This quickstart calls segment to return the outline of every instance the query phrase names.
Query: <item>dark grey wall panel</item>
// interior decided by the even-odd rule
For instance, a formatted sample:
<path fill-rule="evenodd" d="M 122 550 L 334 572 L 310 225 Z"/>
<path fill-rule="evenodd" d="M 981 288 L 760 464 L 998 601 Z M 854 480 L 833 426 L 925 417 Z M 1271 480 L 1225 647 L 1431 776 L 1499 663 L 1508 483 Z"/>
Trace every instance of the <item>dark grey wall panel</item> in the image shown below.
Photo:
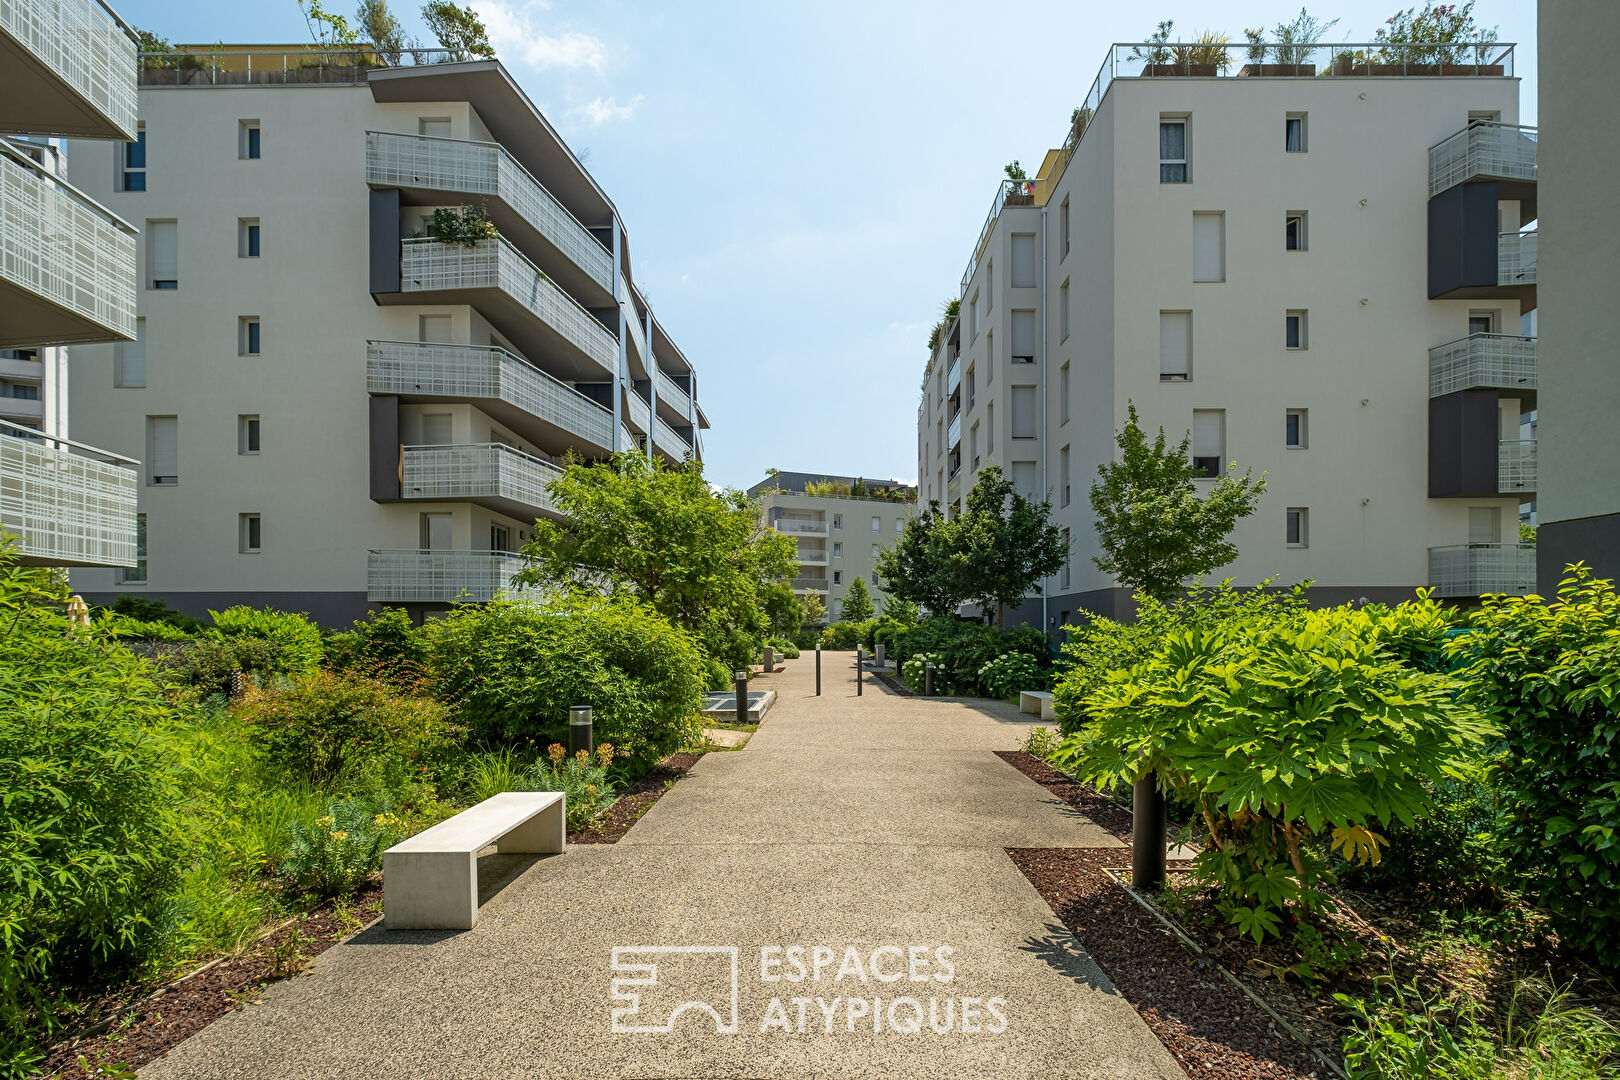
<path fill-rule="evenodd" d="M 401 198 L 397 188 L 370 191 L 370 292 L 374 294 L 397 293 L 401 291 L 400 252 L 401 233 L 400 216 Z"/>
<path fill-rule="evenodd" d="M 370 499 L 377 501 L 395 501 L 402 498 L 400 418 L 400 398 L 394 395 L 377 395 L 370 398 L 369 462 L 370 482 Z"/>
<path fill-rule="evenodd" d="M 262 591 L 218 592 L 167 592 L 129 589 L 128 593 L 158 601 L 186 615 L 208 621 L 208 610 L 219 610 L 238 605 L 305 614 L 318 624 L 329 629 L 347 629 L 351 623 L 384 606 L 367 600 L 365 592 L 284 592 Z M 92 604 L 112 604 L 121 593 L 87 593 L 82 594 Z"/>
<path fill-rule="evenodd" d="M 1592 568 L 1595 576 L 1620 580 L 1620 512 L 1598 516 L 1554 522 L 1541 522 L 1537 529 L 1537 592 L 1544 597 L 1550 598 L 1556 595 L 1558 583 L 1566 566 L 1575 562 L 1584 562 Z"/>
<path fill-rule="evenodd" d="M 1499 440 L 1498 390 L 1467 390 L 1431 399 L 1429 403 L 1429 498 L 1496 495 L 1498 486 L 1498 458 Z"/>
<path fill-rule="evenodd" d="M 1444 296 L 1463 288 L 1495 287 L 1497 283 L 1498 188 L 1495 182 L 1457 185 L 1430 199 L 1428 210 L 1428 288 L 1430 298 Z"/>

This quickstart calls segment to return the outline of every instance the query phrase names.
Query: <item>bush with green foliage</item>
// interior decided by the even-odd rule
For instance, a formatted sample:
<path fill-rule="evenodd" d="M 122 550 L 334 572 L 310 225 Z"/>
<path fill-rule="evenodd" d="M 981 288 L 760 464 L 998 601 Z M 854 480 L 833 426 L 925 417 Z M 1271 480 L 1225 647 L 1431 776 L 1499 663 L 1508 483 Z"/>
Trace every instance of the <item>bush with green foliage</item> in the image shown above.
<path fill-rule="evenodd" d="M 469 800 L 475 802 L 509 791 L 534 792 L 564 792 L 567 828 L 572 831 L 587 827 L 614 801 L 616 790 L 607 772 L 615 757 L 615 747 L 608 743 L 598 743 L 594 756 L 582 750 L 570 757 L 562 743 L 552 743 L 543 757 L 505 747 L 479 756 L 471 764 L 468 776 Z"/>
<path fill-rule="evenodd" d="M 138 623 L 155 624 L 165 624 L 185 634 L 196 634 L 205 630 L 207 624 L 200 620 L 170 609 L 162 601 L 130 593 L 122 593 L 117 596 L 112 604 L 108 605 L 103 611 Z"/>
<path fill-rule="evenodd" d="M 926 668 L 931 662 L 935 667 L 934 691 L 936 695 L 953 693 L 945 667 L 945 657 L 943 653 L 918 652 L 911 655 L 900 666 L 902 678 L 913 691 L 920 694 L 925 692 L 927 686 L 926 675 Z"/>
<path fill-rule="evenodd" d="M 409 614 L 403 608 L 384 608 L 355 623 L 351 631 L 331 635 L 325 642 L 326 662 L 335 671 L 379 679 L 395 686 L 408 688 L 420 685 L 427 676 L 427 647 L 424 632 L 412 624 Z"/>
<path fill-rule="evenodd" d="M 787 659 L 797 659 L 800 655 L 800 649 L 795 643 L 787 639 L 779 637 L 774 637 L 767 640 L 766 644 L 774 649 L 779 657 Z"/>
<path fill-rule="evenodd" d="M 311 824 L 293 820 L 286 850 L 277 866 L 277 876 L 295 890 L 322 896 L 350 895 L 381 867 L 383 851 L 404 837 L 403 822 L 385 807 L 378 807 L 364 800 L 343 798 L 329 801 L 324 815 Z"/>
<path fill-rule="evenodd" d="M 840 609 L 840 622 L 855 623 L 863 623 L 874 616 L 875 608 L 865 578 L 855 574 L 851 579 Z"/>
<path fill-rule="evenodd" d="M 1050 666 L 1051 659 L 1044 635 L 1036 627 L 1018 626 L 1002 632 L 989 625 L 962 621 L 946 616 L 934 616 L 894 637 L 893 655 L 903 672 L 906 661 L 921 651 L 936 655 L 936 689 L 943 693 L 1006 695 L 990 692 L 980 675 L 991 662 L 1005 655 L 1014 653 L 1030 657 L 1043 671 Z"/>
<path fill-rule="evenodd" d="M 460 718 L 478 738 L 495 744 L 542 745 L 566 739 L 569 707 L 592 705 L 595 738 L 613 744 L 632 771 L 646 768 L 681 746 L 695 728 L 710 665 L 693 638 L 650 607 L 624 594 L 608 597 L 574 593 L 542 606 L 506 600 L 486 605 L 462 605 L 429 624 L 429 662 L 441 696 L 458 708 Z"/>
<path fill-rule="evenodd" d="M 268 640 L 275 648 L 274 672 L 295 677 L 311 675 L 321 667 L 324 651 L 320 630 L 305 615 L 238 605 L 220 612 L 210 611 L 216 633 L 228 639 Z"/>
<path fill-rule="evenodd" d="M 1554 918 L 1563 943 L 1591 951 L 1609 966 L 1620 966 L 1620 600 L 1609 581 L 1592 577 L 1588 568 L 1579 563 L 1567 569 L 1554 601 L 1535 597 L 1489 597 L 1468 616 L 1469 631 L 1447 640 L 1446 653 L 1468 685 L 1466 699 L 1493 717 L 1503 730 L 1505 748 L 1498 779 L 1507 808 L 1500 837 L 1505 851 Z"/>
<path fill-rule="evenodd" d="M 846 622 L 837 622 L 828 626 L 821 632 L 820 643 L 822 648 L 830 650 L 853 650 L 862 645 L 865 627 L 864 623 Z"/>
<path fill-rule="evenodd" d="M 282 665 L 278 646 L 273 641 L 251 637 L 226 638 L 214 635 L 172 643 L 131 643 L 133 647 L 150 657 L 156 670 L 175 682 L 196 688 L 202 696 L 217 695 L 227 696 L 231 693 L 233 673 L 240 671 L 262 684 L 278 673 Z"/>
<path fill-rule="evenodd" d="M 1146 660 L 1111 674 L 1082 702 L 1091 722 L 1066 739 L 1057 760 L 1104 791 L 1155 775 L 1162 791 L 1193 802 L 1209 837 L 1194 866 L 1203 881 L 1218 888 L 1222 913 L 1257 941 L 1281 931 L 1283 913 L 1312 913 L 1324 902 L 1317 883 L 1332 880 L 1328 858 L 1313 838 L 1331 832 L 1331 847 L 1354 861 L 1378 861 L 1385 839 L 1374 830 L 1396 821 L 1409 824 L 1429 810 L 1433 785 L 1462 774 L 1496 728 L 1477 708 L 1459 701 L 1460 683 L 1447 675 L 1419 670 L 1392 655 L 1388 646 L 1445 620 L 1425 599 L 1392 609 L 1378 605 L 1229 620 L 1206 629 L 1170 631 Z"/>
<path fill-rule="evenodd" d="M 1006 699 L 1017 695 L 1021 692 L 1046 690 L 1050 685 L 1050 673 L 1039 665 L 1038 661 L 1025 652 L 1004 652 L 982 666 L 976 676 L 978 684 L 987 696 Z"/>

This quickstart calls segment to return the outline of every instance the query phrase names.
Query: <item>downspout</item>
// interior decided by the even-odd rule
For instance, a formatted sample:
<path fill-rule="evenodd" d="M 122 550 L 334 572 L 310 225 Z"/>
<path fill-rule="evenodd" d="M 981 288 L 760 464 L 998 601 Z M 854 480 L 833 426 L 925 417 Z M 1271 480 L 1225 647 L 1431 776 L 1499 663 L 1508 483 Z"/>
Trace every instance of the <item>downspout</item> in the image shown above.
<path fill-rule="evenodd" d="M 1040 350 L 1041 454 L 1041 485 L 1043 494 L 1049 490 L 1047 486 L 1047 463 L 1049 455 L 1047 424 L 1049 411 L 1046 389 L 1049 358 L 1047 353 L 1048 313 L 1047 207 L 1043 205 L 1040 210 L 1041 259 L 1040 318 Z M 1041 580 L 1041 629 L 1044 637 L 1048 634 L 1048 579 L 1044 575 Z"/>
<path fill-rule="evenodd" d="M 647 354 L 644 361 L 649 377 L 649 419 L 647 437 L 647 458 L 650 464 L 654 461 L 654 433 L 658 402 L 656 380 L 656 359 L 654 354 L 652 329 L 653 321 L 651 309 L 649 303 L 644 320 L 644 335 Z"/>

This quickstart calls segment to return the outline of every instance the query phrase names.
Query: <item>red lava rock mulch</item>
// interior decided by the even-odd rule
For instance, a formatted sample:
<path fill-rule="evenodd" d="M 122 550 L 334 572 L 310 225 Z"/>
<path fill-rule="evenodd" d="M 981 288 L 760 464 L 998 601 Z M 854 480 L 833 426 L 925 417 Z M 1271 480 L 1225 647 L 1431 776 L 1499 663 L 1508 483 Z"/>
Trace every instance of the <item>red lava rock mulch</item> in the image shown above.
<path fill-rule="evenodd" d="M 674 782 L 684 777 L 702 756 L 698 753 L 680 752 L 667 758 L 645 776 L 623 791 L 609 809 L 591 826 L 568 835 L 567 842 L 571 844 L 611 844 L 620 840 Z"/>
<path fill-rule="evenodd" d="M 1309 1051 L 1276 1028 L 1270 1017 L 1232 986 L 1210 960 L 1190 953 L 1161 923 L 1103 871 L 1129 865 L 1130 852 L 1112 849 L 1007 849 L 1010 857 L 1081 945 L 1091 955 L 1193 1080 L 1299 1080 L 1326 1075 Z M 999 756 L 1128 844 L 1131 840 L 1131 814 L 1121 806 L 1024 752 L 997 752 Z"/>
<path fill-rule="evenodd" d="M 382 888 L 376 880 L 351 899 L 348 920 L 340 920 L 331 906 L 323 907 L 268 935 L 237 956 L 228 957 L 144 998 L 150 987 L 137 988 L 104 1002 L 102 1033 L 86 1033 L 52 1048 L 40 1069 L 43 1076 L 69 1078 L 103 1076 L 112 1064 L 137 1068 L 158 1058 L 225 1013 L 255 1004 L 259 992 L 270 983 L 303 972 L 310 960 L 382 915 Z"/>

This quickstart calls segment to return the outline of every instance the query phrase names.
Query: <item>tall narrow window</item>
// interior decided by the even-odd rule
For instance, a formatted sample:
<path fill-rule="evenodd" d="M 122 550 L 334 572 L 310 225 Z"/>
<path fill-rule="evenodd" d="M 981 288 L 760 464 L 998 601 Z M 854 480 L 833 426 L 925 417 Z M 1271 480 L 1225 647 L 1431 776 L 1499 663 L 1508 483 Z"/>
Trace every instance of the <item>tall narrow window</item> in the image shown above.
<path fill-rule="evenodd" d="M 1290 448 L 1305 448 L 1307 444 L 1307 409 L 1288 409 L 1285 415 L 1285 447 Z"/>
<path fill-rule="evenodd" d="M 1222 471 L 1222 464 L 1225 457 L 1224 434 L 1225 410 L 1193 410 L 1192 447 L 1193 464 L 1199 476 L 1207 478 L 1218 477 Z"/>
<path fill-rule="evenodd" d="M 1468 313 L 1468 332 L 1470 336 L 1477 334 L 1487 334 L 1496 332 L 1498 312 L 1489 310 L 1475 310 Z"/>
<path fill-rule="evenodd" d="M 1029 499 L 1034 499 L 1036 495 L 1037 478 L 1036 463 L 1032 461 L 1012 462 L 1012 480 L 1015 491 Z"/>
<path fill-rule="evenodd" d="M 1071 369 L 1069 363 L 1064 363 L 1060 369 L 1060 423 L 1067 423 L 1070 418 Z"/>
<path fill-rule="evenodd" d="M 1035 287 L 1037 283 L 1035 234 L 1016 233 L 1011 237 L 1012 251 L 1012 265 L 1011 286 L 1015 288 Z"/>
<path fill-rule="evenodd" d="M 1300 112 L 1290 112 L 1285 115 L 1285 151 L 1291 153 L 1302 153 L 1306 151 L 1306 113 Z"/>
<path fill-rule="evenodd" d="M 1060 341 L 1066 341 L 1070 334 L 1071 323 L 1070 302 L 1070 282 L 1066 280 L 1061 284 L 1059 301 L 1060 315 Z"/>
<path fill-rule="evenodd" d="M 842 530 L 842 513 L 836 513 L 833 515 L 832 526 L 833 530 Z"/>
<path fill-rule="evenodd" d="M 120 567 L 118 573 L 118 583 L 122 585 L 127 584 L 145 584 L 148 578 L 147 563 L 147 515 L 143 513 L 136 513 L 136 564 L 132 567 Z"/>
<path fill-rule="evenodd" d="M 1060 588 L 1067 589 L 1071 587 L 1071 549 L 1070 528 L 1064 527 L 1061 532 L 1063 551 L 1063 561 L 1060 572 Z M 1068 622 L 1065 616 L 1064 623 Z"/>
<path fill-rule="evenodd" d="M 117 388 L 140 388 L 146 386 L 147 378 L 146 349 L 146 317 L 138 317 L 136 321 L 135 340 L 127 342 L 120 342 L 114 345 L 114 383 Z"/>
<path fill-rule="evenodd" d="M 1060 506 L 1068 506 L 1071 499 L 1070 472 L 1070 449 L 1067 445 L 1060 449 L 1059 468 L 1059 484 Z"/>
<path fill-rule="evenodd" d="M 994 277 L 994 267 L 992 262 L 986 262 L 985 310 L 987 315 L 993 311 L 995 294 Z"/>
<path fill-rule="evenodd" d="M 1036 358 L 1036 322 L 1034 310 L 1013 310 L 1012 315 L 1012 342 L 1011 359 L 1013 363 L 1034 363 Z"/>
<path fill-rule="evenodd" d="M 1190 331 L 1191 311 L 1161 311 L 1160 316 L 1160 381 L 1186 381 L 1190 379 L 1191 341 Z"/>
<path fill-rule="evenodd" d="M 1303 548 L 1308 547 L 1308 509 L 1295 507 L 1286 509 L 1285 541 L 1289 548 Z"/>
<path fill-rule="evenodd" d="M 177 222 L 148 220 L 146 232 L 149 288 L 156 290 L 172 290 L 178 288 L 178 261 Z"/>
<path fill-rule="evenodd" d="M 239 223 L 239 257 L 246 258 L 259 258 L 261 251 L 261 228 L 259 218 L 240 218 Z"/>
<path fill-rule="evenodd" d="M 1160 137 L 1160 183 L 1185 183 L 1189 180 L 1187 137 L 1187 122 L 1185 118 L 1162 118 L 1159 125 Z"/>
<path fill-rule="evenodd" d="M 1308 250 L 1307 224 L 1307 216 L 1305 212 L 1288 212 L 1285 216 L 1285 251 L 1303 251 Z"/>
<path fill-rule="evenodd" d="M 144 124 L 139 124 L 136 141 L 123 143 L 122 162 L 118 187 L 121 191 L 132 192 L 142 192 L 147 190 L 146 161 L 146 140 L 147 134 Z"/>
<path fill-rule="evenodd" d="M 1011 391 L 1012 423 L 1011 437 L 1015 439 L 1032 439 L 1036 437 L 1036 388 L 1032 386 L 1014 386 Z"/>
<path fill-rule="evenodd" d="M 448 446 L 454 442 L 453 425 L 453 416 L 449 413 L 424 413 L 421 418 L 422 430 L 422 446 Z"/>
<path fill-rule="evenodd" d="M 1486 545 L 1501 543 L 1500 507 L 1469 507 L 1468 511 L 1469 545 Z"/>
<path fill-rule="evenodd" d="M 261 329 L 259 317 L 254 316 L 241 316 L 239 320 L 239 355 L 246 356 L 259 356 L 261 349 Z"/>
<path fill-rule="evenodd" d="M 839 585 L 842 583 L 842 570 L 833 570 L 833 585 Z"/>
<path fill-rule="evenodd" d="M 177 416 L 147 416 L 147 455 L 148 483 L 157 486 L 169 486 L 178 484 L 178 457 Z"/>
<path fill-rule="evenodd" d="M 422 550 L 429 552 L 450 551 L 453 547 L 453 515 L 448 512 L 422 513 L 420 521 L 420 545 Z"/>
<path fill-rule="evenodd" d="M 1060 207 L 1060 260 L 1068 255 L 1070 248 L 1070 227 L 1071 213 L 1069 200 L 1066 196 Z"/>
<path fill-rule="evenodd" d="M 241 414 L 239 418 L 239 454 L 246 455 L 257 455 L 260 451 L 260 416 L 251 414 Z"/>
<path fill-rule="evenodd" d="M 1290 310 L 1285 313 L 1285 348 L 1292 350 L 1303 350 L 1307 348 L 1307 312 L 1303 310 Z"/>
<path fill-rule="evenodd" d="M 257 513 L 245 513 L 239 515 L 239 550 L 244 553 L 257 553 L 261 551 L 262 541 L 262 524 L 261 515 Z"/>
<path fill-rule="evenodd" d="M 502 524 L 491 523 L 490 530 L 490 550 L 494 552 L 508 552 L 513 550 L 510 527 Z"/>
<path fill-rule="evenodd" d="M 871 526 L 872 532 L 877 533 L 881 531 L 881 519 L 877 516 L 873 516 L 871 519 Z"/>
<path fill-rule="evenodd" d="M 1224 256 L 1224 212 L 1194 212 L 1193 217 L 1193 281 L 1198 282 L 1221 282 L 1225 281 Z"/>
<path fill-rule="evenodd" d="M 978 335 L 979 295 L 976 291 L 970 302 L 968 310 L 969 318 L 969 341 L 975 341 Z"/>
<path fill-rule="evenodd" d="M 986 418 L 986 455 L 993 454 L 995 449 L 995 424 L 994 401 L 987 403 Z"/>
<path fill-rule="evenodd" d="M 260 121 L 256 119 L 244 119 L 239 122 L 239 158 L 245 160 L 258 160 L 261 156 L 261 136 Z"/>

